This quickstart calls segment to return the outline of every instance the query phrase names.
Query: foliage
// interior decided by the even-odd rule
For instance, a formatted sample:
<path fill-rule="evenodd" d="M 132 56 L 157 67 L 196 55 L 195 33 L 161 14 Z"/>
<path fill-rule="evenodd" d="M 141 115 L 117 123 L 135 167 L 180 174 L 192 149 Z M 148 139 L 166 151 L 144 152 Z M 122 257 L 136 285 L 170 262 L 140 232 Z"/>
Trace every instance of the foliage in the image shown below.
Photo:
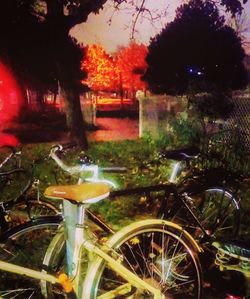
<path fill-rule="evenodd" d="M 190 103 L 193 107 L 197 114 L 202 118 L 206 118 L 206 117 L 210 120 L 223 119 L 227 119 L 229 116 L 234 106 L 234 105 L 230 97 L 223 93 L 218 92 L 214 92 L 212 93 L 208 93 L 198 94 L 191 98 L 190 99 Z"/>
<path fill-rule="evenodd" d="M 141 79 L 141 75 L 145 73 L 146 65 L 145 59 L 147 52 L 147 47 L 142 44 L 137 44 L 133 41 L 129 46 L 125 47 L 121 47 L 116 53 L 115 58 L 118 68 L 120 77 L 120 83 L 122 89 L 133 93 L 138 90 L 143 90 L 146 88 L 146 84 Z"/>
<path fill-rule="evenodd" d="M 159 123 L 159 131 L 157 137 L 153 137 L 150 133 L 144 134 L 143 138 L 148 145 L 148 147 L 152 147 L 152 149 L 157 148 L 167 148 L 180 147 L 184 146 L 198 142 L 200 138 L 203 134 L 203 128 L 200 121 L 196 116 L 192 116 L 187 112 L 178 113 L 178 115 L 174 116 L 169 113 L 166 117 L 168 120 L 168 124 L 167 128 L 165 122 L 162 124 Z"/>
<path fill-rule="evenodd" d="M 146 59 L 148 66 L 144 79 L 147 81 L 151 90 L 156 93 L 181 94 L 185 93 L 191 86 L 193 91 L 198 92 L 208 91 L 216 89 L 223 90 L 243 88 L 247 83 L 247 74 L 243 64 L 243 59 L 245 54 L 240 40 L 234 30 L 225 24 L 224 17 L 220 16 L 217 7 L 211 1 L 191 0 L 190 2 L 179 7 L 175 19 L 164 28 L 161 33 L 152 39 L 149 48 L 149 52 Z"/>
<path fill-rule="evenodd" d="M 225 6 L 227 12 L 232 12 L 230 13 L 234 16 L 237 14 L 241 14 L 241 13 L 243 9 L 242 3 L 238 0 L 221 0 L 221 5 Z M 248 0 L 242 0 L 243 4 L 246 4 Z"/>
<path fill-rule="evenodd" d="M 217 4 L 217 5 L 221 5 L 225 7 L 227 12 L 231 13 L 232 16 L 235 16 L 237 14 L 241 14 L 243 9 L 242 3 L 242 1 L 244 5 L 249 0 L 242 0 L 244 1 L 238 0 L 222 0 L 218 1 L 214 0 L 215 1 L 211 0 L 211 2 Z M 122 3 L 124 3 L 125 2 L 130 5 L 131 11 L 134 7 L 134 14 L 138 20 L 138 13 L 142 14 L 144 12 L 149 13 L 151 18 L 153 18 L 153 12 L 149 10 L 149 9 L 143 0 L 138 1 L 130 0 L 114 0 L 117 9 Z"/>
<path fill-rule="evenodd" d="M 117 88 L 119 79 L 118 78 L 118 71 L 116 66 L 112 57 L 106 53 L 103 47 L 99 45 L 90 45 L 86 47 L 86 55 L 82 63 L 81 68 L 87 71 L 88 77 L 86 81 L 84 81 L 92 90 L 97 91 L 113 91 Z"/>
<path fill-rule="evenodd" d="M 140 44 L 132 43 L 127 47 L 122 47 L 112 56 L 107 54 L 102 46 L 98 45 L 90 45 L 86 47 L 86 55 L 82 63 L 82 69 L 87 71 L 89 77 L 82 83 L 86 83 L 93 91 L 113 91 L 123 93 L 125 92 L 134 94 L 138 89 L 145 89 L 145 82 L 141 81 L 141 76 L 144 72 L 146 67 L 145 59 L 147 51 L 146 45 Z"/>
<path fill-rule="evenodd" d="M 170 125 L 172 126 L 173 134 L 173 143 L 171 144 L 176 144 L 177 147 L 181 145 L 191 144 L 196 143 L 199 141 L 200 137 L 202 134 L 202 128 L 199 121 L 196 117 L 187 117 L 187 113 L 183 112 L 185 113 L 181 113 L 170 121 Z"/>

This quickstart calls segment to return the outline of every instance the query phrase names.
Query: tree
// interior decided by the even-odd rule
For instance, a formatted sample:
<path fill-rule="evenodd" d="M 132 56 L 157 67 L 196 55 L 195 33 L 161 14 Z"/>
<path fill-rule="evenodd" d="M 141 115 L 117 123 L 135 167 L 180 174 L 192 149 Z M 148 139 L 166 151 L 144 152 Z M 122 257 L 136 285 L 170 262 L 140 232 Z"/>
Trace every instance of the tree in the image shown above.
<path fill-rule="evenodd" d="M 115 58 L 119 72 L 120 76 L 120 84 L 122 91 L 127 91 L 125 92 L 130 93 L 133 99 L 135 98 L 135 92 L 140 89 L 144 90 L 146 88 L 146 84 L 141 79 L 141 75 L 145 73 L 146 67 L 146 63 L 145 59 L 147 52 L 147 47 L 142 44 L 137 44 L 133 42 L 127 47 L 123 47 L 119 49 L 117 54 Z"/>
<path fill-rule="evenodd" d="M 23 82 L 25 86 L 32 85 L 33 88 L 38 88 L 42 92 L 55 85 L 59 81 L 65 99 L 67 122 L 69 130 L 71 134 L 71 139 L 76 141 L 83 148 L 87 148 L 87 141 L 80 106 L 79 92 L 82 87 L 80 81 L 84 76 L 80 70 L 80 64 L 82 57 L 82 52 L 69 36 L 69 31 L 73 26 L 86 20 L 90 12 L 98 12 L 105 0 L 99 0 L 91 1 L 83 0 L 79 1 L 69 0 L 29 0 L 25 1 L 17 0 L 10 0 L 1 4 L 0 21 L 0 34 L 1 38 L 0 53 L 1 57 L 17 76 L 19 82 Z"/>
<path fill-rule="evenodd" d="M 123 97 L 124 92 L 129 93 L 134 97 L 136 89 L 145 89 L 146 85 L 140 78 L 145 71 L 146 65 L 145 59 L 147 51 L 147 47 L 142 44 L 137 44 L 133 42 L 127 47 L 121 47 L 113 57 L 107 54 L 102 46 L 98 45 L 90 45 L 86 47 L 86 54 L 82 64 L 82 69 L 86 70 L 88 74 L 87 80 L 82 81 L 85 83 L 94 91 L 120 91 L 121 97 Z"/>
<path fill-rule="evenodd" d="M 218 8 L 210 1 L 192 0 L 187 4 L 182 5 L 177 11 L 175 19 L 164 28 L 161 33 L 152 39 L 149 48 L 149 52 L 146 59 L 148 66 L 144 79 L 147 81 L 151 90 L 156 93 L 181 94 L 188 92 L 191 89 L 196 92 L 202 92 L 216 89 L 224 91 L 243 88 L 247 83 L 247 76 L 243 61 L 245 54 L 241 44 L 241 41 L 233 29 L 226 25 L 223 17 L 219 15 Z"/>
<path fill-rule="evenodd" d="M 82 82 L 86 83 L 93 91 L 114 91 L 117 89 L 118 81 L 118 71 L 116 66 L 112 57 L 106 53 L 103 47 L 99 45 L 90 45 L 86 47 L 86 54 L 81 67 L 82 69 L 87 71 L 88 75 L 86 80 Z"/>

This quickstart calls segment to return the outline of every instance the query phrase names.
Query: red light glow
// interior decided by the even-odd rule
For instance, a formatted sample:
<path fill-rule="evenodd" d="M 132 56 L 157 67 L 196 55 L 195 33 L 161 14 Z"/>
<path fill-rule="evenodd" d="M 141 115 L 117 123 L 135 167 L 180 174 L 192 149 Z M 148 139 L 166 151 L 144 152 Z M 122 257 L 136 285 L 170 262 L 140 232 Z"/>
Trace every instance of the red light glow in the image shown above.
<path fill-rule="evenodd" d="M 0 62 L 0 131 L 2 131 L 10 126 L 10 125 L 18 114 L 21 106 L 22 100 L 21 94 L 15 79 L 11 73 L 7 68 L 7 67 Z M 0 146 L 7 145 L 11 146 L 15 146 L 19 143 L 16 137 L 10 134 L 0 133 Z"/>
<path fill-rule="evenodd" d="M 9 123 L 13 121 L 13 120 L 18 114 L 20 108 L 21 102 L 21 97 L 19 89 L 17 85 L 16 81 L 9 70 L 1 63 L 0 64 L 0 130 L 3 130 Z"/>
<path fill-rule="evenodd" d="M 226 295 L 226 299 L 244 299 L 241 297 L 228 294 Z"/>
<path fill-rule="evenodd" d="M 11 134 L 3 133 L 0 132 L 0 147 L 9 146 L 15 147 L 19 145 L 19 141 L 18 140 L 15 136 Z"/>

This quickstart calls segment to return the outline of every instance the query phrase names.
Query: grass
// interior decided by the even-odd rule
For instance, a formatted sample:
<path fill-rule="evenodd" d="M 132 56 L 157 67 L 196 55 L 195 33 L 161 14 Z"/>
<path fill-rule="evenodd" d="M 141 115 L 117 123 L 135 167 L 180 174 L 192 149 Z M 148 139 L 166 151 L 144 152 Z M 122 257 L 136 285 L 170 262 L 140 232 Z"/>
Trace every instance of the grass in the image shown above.
<path fill-rule="evenodd" d="M 65 154 L 62 158 L 65 162 L 71 165 L 78 163 L 80 155 L 87 154 L 94 163 L 100 166 L 121 166 L 129 168 L 127 173 L 119 174 L 101 173 L 100 176 L 107 179 L 111 179 L 116 184 L 118 189 L 130 188 L 140 186 L 146 186 L 154 184 L 166 182 L 169 175 L 169 163 L 164 164 L 159 167 L 149 162 L 155 161 L 159 148 L 151 144 L 144 140 L 137 141 L 105 142 L 92 143 L 88 152 L 84 153 L 77 150 L 71 151 Z M 64 173 L 51 158 L 47 158 L 52 143 L 44 144 L 28 144 L 23 147 L 23 153 L 22 164 L 25 168 L 29 168 L 31 161 L 36 160 L 35 176 L 39 178 L 41 193 L 42 194 L 46 186 L 57 184 L 68 184 L 77 182 L 77 177 L 72 177 Z M 120 197 L 111 201 L 107 200 L 101 202 L 96 205 L 93 205 L 92 209 L 103 217 L 105 221 L 116 226 L 120 226 L 133 220 L 135 216 L 138 216 L 138 210 L 144 213 L 146 209 L 140 208 L 147 204 L 144 197 L 136 196 L 130 197 Z"/>
<path fill-rule="evenodd" d="M 79 150 L 72 150 L 63 155 L 62 158 L 68 164 L 73 165 L 79 161 L 79 155 L 87 154 L 94 163 L 100 166 L 123 166 L 128 168 L 127 173 L 119 174 L 101 173 L 100 175 L 115 182 L 118 189 L 123 189 L 163 183 L 167 182 L 171 171 L 170 162 L 166 161 L 162 164 L 157 163 L 159 152 L 167 145 L 162 142 L 155 142 L 148 138 L 146 139 L 130 140 L 106 142 L 92 142 L 87 153 L 80 152 Z M 27 144 L 23 146 L 22 153 L 22 166 L 30 171 L 35 164 L 34 173 L 35 177 L 39 179 L 40 185 L 40 194 L 43 194 L 44 189 L 49 185 L 60 184 L 69 184 L 77 182 L 77 177 L 71 177 L 61 170 L 52 159 L 48 157 L 52 143 L 41 143 L 37 144 Z M 131 221 L 136 217 L 145 217 L 142 215 L 151 215 L 156 208 L 154 202 L 149 202 L 147 197 L 142 196 L 132 196 L 128 197 L 120 197 L 111 201 L 107 200 L 103 201 L 92 207 L 96 212 L 102 216 L 104 220 L 116 226 Z M 244 184 L 241 192 L 243 211 L 243 234 L 249 234 L 249 224 L 248 217 L 245 217 L 250 209 L 249 192 L 248 184 Z M 18 192 L 20 180 L 14 189 L 12 185 L 7 187 L 6 195 L 4 195 L 4 200 L 14 192 Z"/>
<path fill-rule="evenodd" d="M 78 150 L 71 150 L 61 157 L 65 162 L 71 165 L 78 163 L 80 155 L 87 154 L 94 163 L 100 166 L 123 166 L 128 168 L 127 173 L 119 174 L 102 173 L 101 176 L 114 181 L 118 189 L 124 189 L 158 184 L 167 182 L 171 171 L 171 162 L 167 161 L 163 163 L 159 164 L 158 153 L 170 145 L 163 139 L 157 141 L 147 138 L 145 139 L 102 142 L 92 142 L 87 153 L 83 153 Z M 143 195 L 133 195 L 135 196 L 118 197 L 111 200 L 106 200 L 90 207 L 107 222 L 117 228 L 130 222 L 137 218 L 152 216 L 157 209 L 158 202 Z M 46 186 L 58 184 L 69 184 L 77 182 L 77 177 L 71 177 L 61 170 L 52 159 L 48 157 L 52 143 L 24 144 L 22 151 L 22 166 L 30 172 L 34 164 L 34 176 L 39 179 L 39 186 L 41 197 Z M 247 216 L 250 209 L 249 192 L 249 188 L 247 182 L 243 187 L 240 194 L 242 198 L 242 234 L 249 234 L 250 220 Z M 25 178 L 20 178 L 17 180 L 14 179 L 12 184 L 3 189 L 1 193 L 1 199 L 6 200 L 18 194 L 20 190 L 20 182 L 25 182 Z M 32 196 L 37 196 L 35 188 L 33 190 Z"/>

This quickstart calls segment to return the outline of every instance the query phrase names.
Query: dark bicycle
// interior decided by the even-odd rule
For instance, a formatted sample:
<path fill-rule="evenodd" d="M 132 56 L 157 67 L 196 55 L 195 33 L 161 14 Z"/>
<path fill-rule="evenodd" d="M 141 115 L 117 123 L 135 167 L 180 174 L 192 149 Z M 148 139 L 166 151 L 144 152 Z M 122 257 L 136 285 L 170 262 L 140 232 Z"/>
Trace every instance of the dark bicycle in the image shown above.
<path fill-rule="evenodd" d="M 40 198 L 39 191 L 39 181 L 34 176 L 35 163 L 32 164 L 29 170 L 24 169 L 21 165 L 21 149 L 11 147 L 7 147 L 7 151 L 3 160 L 0 164 L 0 188 L 1 192 L 0 199 L 1 197 L 0 208 L 0 223 L 1 233 L 16 225 L 23 223 L 39 216 L 57 215 L 61 212 L 59 210 L 55 205 L 50 202 Z M 33 190 L 33 192 L 29 191 Z"/>

